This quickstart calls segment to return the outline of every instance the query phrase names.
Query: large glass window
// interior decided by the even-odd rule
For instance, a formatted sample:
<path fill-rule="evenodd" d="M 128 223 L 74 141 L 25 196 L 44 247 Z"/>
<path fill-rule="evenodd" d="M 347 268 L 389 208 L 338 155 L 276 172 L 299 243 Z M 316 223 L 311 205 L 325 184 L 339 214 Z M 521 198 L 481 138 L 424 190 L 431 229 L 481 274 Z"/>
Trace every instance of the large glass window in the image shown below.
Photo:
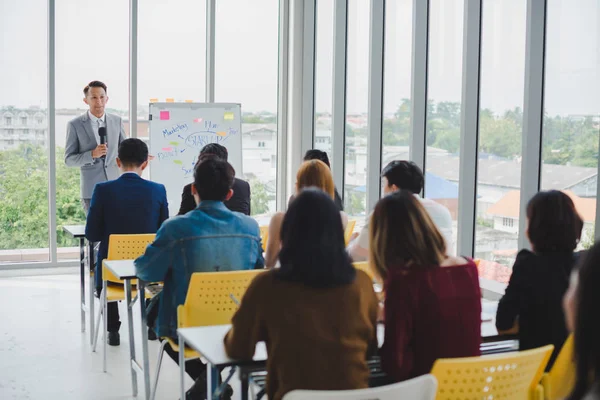
<path fill-rule="evenodd" d="M 369 32 L 370 2 L 366 0 L 348 0 L 347 52 L 346 117 L 345 153 L 345 170 L 344 193 L 345 211 L 351 216 L 364 216 L 366 211 L 367 168 L 368 84 L 369 52 Z M 374 182 L 370 184 L 380 185 L 380 182 Z"/>
<path fill-rule="evenodd" d="M 563 0 L 548 0 L 548 13 L 546 51 L 544 116 L 542 159 L 542 190 L 555 189 L 564 191 L 572 198 L 579 213 L 585 222 L 580 248 L 590 247 L 594 240 L 594 228 L 596 212 L 596 197 L 600 123 L 600 3 L 594 0 L 567 1 Z"/>
<path fill-rule="evenodd" d="M 317 0 L 316 17 L 316 37 L 315 44 L 316 48 L 315 65 L 315 104 L 314 147 L 327 153 L 331 164 L 333 164 L 332 149 L 332 95 L 333 75 L 334 29 L 334 2 L 329 0 Z"/>
<path fill-rule="evenodd" d="M 243 177 L 250 182 L 252 193 L 252 214 L 263 214 L 276 211 L 277 135 L 278 57 L 278 0 L 218 0 L 216 9 L 215 82 L 215 101 L 220 102 L 241 103 L 243 124 L 242 125 Z"/>
<path fill-rule="evenodd" d="M 486 0 L 483 4 L 482 39 L 481 50 L 481 70 L 478 177 L 477 188 L 477 212 L 475 244 L 475 256 L 482 260 L 480 264 L 483 276 L 506 283 L 518 249 L 521 166 L 522 149 L 521 144 L 522 130 L 525 59 L 526 2 L 518 0 L 496 1 Z"/>
<path fill-rule="evenodd" d="M 62 225 L 81 224 L 85 223 L 85 216 L 80 200 L 79 168 L 66 167 L 64 161 L 64 149 L 66 137 L 67 123 L 87 111 L 87 106 L 83 101 L 83 87 L 92 80 L 98 80 L 106 83 L 109 100 L 105 110 L 127 119 L 128 109 L 128 80 L 129 62 L 128 41 L 123 39 L 128 37 L 129 15 L 128 3 L 117 0 L 108 0 L 101 3 L 89 0 L 69 0 L 56 3 L 56 128 L 57 230 L 59 259 L 79 259 L 78 241 L 68 238 L 62 230 Z"/>
<path fill-rule="evenodd" d="M 48 152 L 47 145 L 48 133 L 47 108 L 47 2 L 43 0 L 18 1 L 0 0 L 0 24 L 3 33 L 0 42 L 0 117 L 0 264 L 49 260 L 48 199 Z M 22 133 L 23 128 L 30 131 L 26 134 Z"/>
<path fill-rule="evenodd" d="M 386 9 L 384 63 L 384 88 L 382 154 L 382 167 L 393 160 L 407 160 L 409 156 L 411 134 L 410 127 L 411 99 L 412 21 L 412 0 L 394 0 L 386 2 Z"/>
<path fill-rule="evenodd" d="M 449 209 L 453 220 L 453 243 L 448 246 L 451 253 L 456 251 L 458 201 L 460 132 L 461 125 L 462 65 L 464 9 L 464 0 L 430 0 L 430 11 L 428 83 L 428 98 L 426 128 L 426 147 L 425 196 L 441 204 Z"/>

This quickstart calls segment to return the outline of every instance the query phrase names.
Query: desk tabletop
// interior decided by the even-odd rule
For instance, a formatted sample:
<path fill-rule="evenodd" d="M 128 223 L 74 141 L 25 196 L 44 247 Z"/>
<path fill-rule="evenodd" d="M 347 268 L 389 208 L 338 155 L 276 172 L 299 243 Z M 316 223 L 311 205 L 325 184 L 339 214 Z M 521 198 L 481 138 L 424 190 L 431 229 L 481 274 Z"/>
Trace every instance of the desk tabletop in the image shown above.
<path fill-rule="evenodd" d="M 74 238 L 80 238 L 85 237 L 85 225 L 67 225 L 63 226 L 63 231 L 70 235 Z"/>
<path fill-rule="evenodd" d="M 106 258 L 103 262 L 103 266 L 110 270 L 119 280 L 136 278 L 136 273 L 134 264 L 134 260 L 106 260 Z"/>

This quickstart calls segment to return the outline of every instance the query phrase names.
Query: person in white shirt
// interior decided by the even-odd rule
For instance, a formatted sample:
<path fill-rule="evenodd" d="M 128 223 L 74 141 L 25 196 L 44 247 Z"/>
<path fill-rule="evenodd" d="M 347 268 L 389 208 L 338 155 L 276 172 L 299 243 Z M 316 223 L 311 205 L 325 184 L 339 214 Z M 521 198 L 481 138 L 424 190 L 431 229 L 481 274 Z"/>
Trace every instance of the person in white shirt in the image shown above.
<path fill-rule="evenodd" d="M 384 196 L 402 189 L 408 190 L 414 193 L 418 198 L 444 237 L 449 254 L 453 253 L 452 219 L 449 210 L 442 205 L 432 200 L 419 197 L 424 185 L 424 176 L 422 171 L 414 162 L 408 161 L 391 161 L 383 170 L 381 174 Z M 349 254 L 354 262 L 367 261 L 369 250 L 369 223 L 367 222 L 358 235 L 353 237 L 347 248 Z M 403 221 L 394 221 L 401 224 Z"/>

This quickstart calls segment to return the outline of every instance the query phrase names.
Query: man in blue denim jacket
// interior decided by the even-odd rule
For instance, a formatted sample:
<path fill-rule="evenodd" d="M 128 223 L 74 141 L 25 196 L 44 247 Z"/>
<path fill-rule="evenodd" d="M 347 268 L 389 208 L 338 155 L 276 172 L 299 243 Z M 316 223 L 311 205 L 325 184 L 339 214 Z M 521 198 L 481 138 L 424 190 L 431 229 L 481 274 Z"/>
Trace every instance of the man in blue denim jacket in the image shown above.
<path fill-rule="evenodd" d="M 212 155 L 207 155 L 195 167 L 192 192 L 198 205 L 196 209 L 184 215 L 174 217 L 164 222 L 158 231 L 155 240 L 135 262 L 137 276 L 142 280 L 151 282 L 164 281 L 164 288 L 160 295 L 159 308 L 155 331 L 159 337 L 177 338 L 177 307 L 185 302 L 191 275 L 195 272 L 208 272 L 259 269 L 264 267 L 264 263 L 258 223 L 253 219 L 238 212 L 231 212 L 223 202 L 231 198 L 235 172 L 230 164 Z M 205 368 L 199 359 L 186 362 L 186 371 L 194 380 L 205 375 Z M 177 362 L 179 357 L 167 344 L 165 351 Z"/>

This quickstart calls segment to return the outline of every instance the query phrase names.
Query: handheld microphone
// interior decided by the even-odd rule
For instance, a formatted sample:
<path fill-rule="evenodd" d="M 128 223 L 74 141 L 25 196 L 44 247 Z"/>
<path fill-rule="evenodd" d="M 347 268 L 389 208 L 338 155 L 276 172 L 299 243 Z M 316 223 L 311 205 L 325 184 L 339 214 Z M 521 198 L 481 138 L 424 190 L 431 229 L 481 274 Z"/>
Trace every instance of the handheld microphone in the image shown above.
<path fill-rule="evenodd" d="M 107 144 L 107 138 L 106 127 L 99 127 L 98 132 L 100 139 L 100 144 Z M 104 155 L 100 158 L 105 159 L 106 159 L 106 155 Z"/>

